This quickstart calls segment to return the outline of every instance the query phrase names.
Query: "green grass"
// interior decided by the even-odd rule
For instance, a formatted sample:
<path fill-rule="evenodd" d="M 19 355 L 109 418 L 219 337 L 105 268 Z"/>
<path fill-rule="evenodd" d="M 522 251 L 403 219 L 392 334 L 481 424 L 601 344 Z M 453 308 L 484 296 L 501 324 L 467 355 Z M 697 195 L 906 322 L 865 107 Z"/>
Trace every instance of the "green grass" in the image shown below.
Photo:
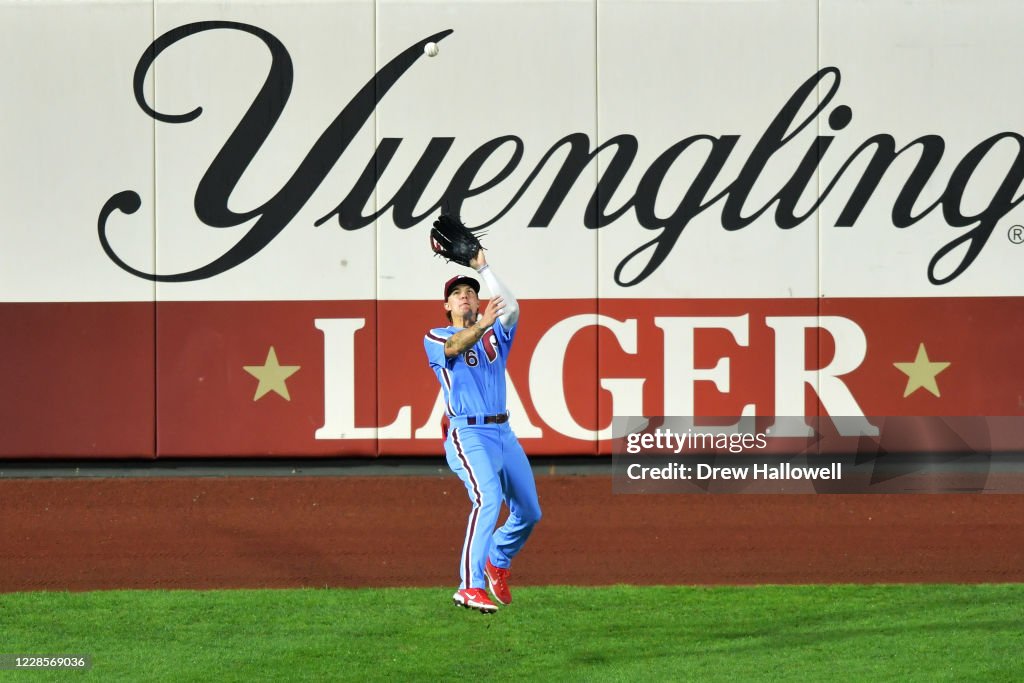
<path fill-rule="evenodd" d="M 1011 681 L 1024 679 L 1024 585 L 842 586 L 518 588 L 514 604 L 489 617 L 450 605 L 451 589 L 212 591 L 117 591 L 86 593 L 29 593 L 0 595 L 0 654 L 92 654 L 94 668 L 88 672 L 0 672 L 4 680 L 65 680 L 82 676 L 99 680 L 241 681 L 264 680 L 514 680 L 518 681 L 749 680 Z"/>

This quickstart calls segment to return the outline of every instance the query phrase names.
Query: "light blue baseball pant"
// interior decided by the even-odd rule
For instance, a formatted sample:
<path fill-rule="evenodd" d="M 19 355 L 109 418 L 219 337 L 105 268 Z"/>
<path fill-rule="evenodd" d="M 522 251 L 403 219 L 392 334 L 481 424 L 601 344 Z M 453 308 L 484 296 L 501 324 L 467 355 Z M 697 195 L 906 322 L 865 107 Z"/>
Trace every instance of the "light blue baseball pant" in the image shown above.
<path fill-rule="evenodd" d="M 495 567 L 508 568 L 512 559 L 521 549 L 542 516 L 534 479 L 527 457 L 508 423 L 467 425 L 465 419 L 451 418 L 451 427 L 444 444 L 448 466 L 462 479 L 472 503 L 460 563 L 461 588 L 488 588 L 484 569 L 487 558 Z M 509 516 L 501 527 L 495 529 L 503 501 L 509 506 Z"/>

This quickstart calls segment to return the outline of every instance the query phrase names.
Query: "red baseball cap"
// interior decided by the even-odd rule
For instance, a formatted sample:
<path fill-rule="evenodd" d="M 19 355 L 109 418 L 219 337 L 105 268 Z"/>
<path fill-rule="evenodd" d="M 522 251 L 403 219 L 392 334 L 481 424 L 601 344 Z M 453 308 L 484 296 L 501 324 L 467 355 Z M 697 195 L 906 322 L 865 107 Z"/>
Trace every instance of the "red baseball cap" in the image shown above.
<path fill-rule="evenodd" d="M 480 282 L 474 278 L 464 275 L 458 275 L 446 281 L 444 288 L 444 301 L 448 298 L 455 287 L 461 284 L 469 284 L 478 295 L 480 290 Z"/>

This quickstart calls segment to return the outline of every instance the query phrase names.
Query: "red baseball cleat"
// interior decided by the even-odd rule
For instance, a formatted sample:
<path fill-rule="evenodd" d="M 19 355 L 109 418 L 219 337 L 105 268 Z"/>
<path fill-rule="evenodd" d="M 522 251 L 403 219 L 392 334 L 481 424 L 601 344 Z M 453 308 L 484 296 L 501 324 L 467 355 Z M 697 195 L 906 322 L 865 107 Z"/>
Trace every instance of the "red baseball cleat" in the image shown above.
<path fill-rule="evenodd" d="M 495 613 L 498 609 L 488 597 L 485 590 L 477 588 L 470 588 L 468 589 L 459 589 L 453 596 L 453 601 L 455 605 L 470 609 L 476 609 L 485 614 Z"/>
<path fill-rule="evenodd" d="M 510 570 L 506 568 L 500 568 L 493 565 L 488 558 L 485 567 L 485 573 L 491 593 L 498 602 L 503 605 L 507 605 L 511 603 L 512 599 L 511 593 L 508 585 L 507 580 L 510 575 Z"/>

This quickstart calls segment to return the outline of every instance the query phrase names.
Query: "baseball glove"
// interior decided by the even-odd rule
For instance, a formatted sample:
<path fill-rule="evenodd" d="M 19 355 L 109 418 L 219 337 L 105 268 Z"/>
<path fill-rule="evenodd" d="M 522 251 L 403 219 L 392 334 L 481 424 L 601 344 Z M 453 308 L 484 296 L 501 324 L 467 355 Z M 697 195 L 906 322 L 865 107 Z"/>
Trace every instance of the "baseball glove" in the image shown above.
<path fill-rule="evenodd" d="M 433 224 L 430 234 L 431 247 L 434 253 L 444 258 L 448 261 L 452 261 L 464 266 L 470 266 L 470 262 L 483 247 L 476 233 L 479 229 L 466 228 L 458 217 L 445 214 L 441 214 Z"/>

